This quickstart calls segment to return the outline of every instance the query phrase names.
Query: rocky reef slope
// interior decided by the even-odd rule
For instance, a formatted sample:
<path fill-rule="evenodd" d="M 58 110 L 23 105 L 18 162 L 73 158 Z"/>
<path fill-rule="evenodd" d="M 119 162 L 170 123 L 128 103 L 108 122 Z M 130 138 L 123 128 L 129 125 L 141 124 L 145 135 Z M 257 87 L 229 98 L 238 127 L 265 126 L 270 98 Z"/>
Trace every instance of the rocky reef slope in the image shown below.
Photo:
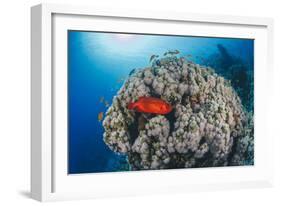
<path fill-rule="evenodd" d="M 114 98 L 103 122 L 104 132 L 104 140 L 111 150 L 128 155 L 128 160 L 132 170 L 180 168 L 201 167 L 236 165 L 253 165 L 253 117 L 245 112 L 238 96 L 227 80 L 217 74 L 210 68 L 206 68 L 188 61 L 181 57 L 170 56 L 154 61 L 151 67 L 136 70 L 127 80 Z M 137 100 L 141 96 L 158 97 L 173 105 L 173 111 L 166 115 L 156 115 L 140 113 L 126 109 L 128 104 Z"/>

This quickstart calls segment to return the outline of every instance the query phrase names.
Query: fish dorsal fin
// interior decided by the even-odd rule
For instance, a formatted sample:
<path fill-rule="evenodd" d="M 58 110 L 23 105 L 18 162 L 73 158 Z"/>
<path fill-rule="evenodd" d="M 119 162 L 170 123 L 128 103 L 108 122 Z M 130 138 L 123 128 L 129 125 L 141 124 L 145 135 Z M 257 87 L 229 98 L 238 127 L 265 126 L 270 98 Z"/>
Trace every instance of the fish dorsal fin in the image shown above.
<path fill-rule="evenodd" d="M 142 96 L 138 98 L 138 101 L 140 101 L 148 97 L 144 96 Z"/>

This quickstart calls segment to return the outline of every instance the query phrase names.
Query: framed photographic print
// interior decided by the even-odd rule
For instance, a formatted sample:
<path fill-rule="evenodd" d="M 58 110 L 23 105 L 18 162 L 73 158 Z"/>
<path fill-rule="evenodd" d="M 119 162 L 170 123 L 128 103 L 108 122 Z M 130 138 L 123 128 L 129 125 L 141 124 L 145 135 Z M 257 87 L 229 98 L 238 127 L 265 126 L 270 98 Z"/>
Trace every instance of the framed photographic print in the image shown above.
<path fill-rule="evenodd" d="M 219 16 L 138 11 L 127 11 L 44 4 L 33 7 L 31 11 L 32 17 L 32 110 L 31 193 L 33 198 L 42 201 L 171 192 L 253 187 L 264 187 L 272 185 L 272 145 L 273 135 L 270 131 L 268 116 L 272 71 L 272 19 L 263 18 Z"/>

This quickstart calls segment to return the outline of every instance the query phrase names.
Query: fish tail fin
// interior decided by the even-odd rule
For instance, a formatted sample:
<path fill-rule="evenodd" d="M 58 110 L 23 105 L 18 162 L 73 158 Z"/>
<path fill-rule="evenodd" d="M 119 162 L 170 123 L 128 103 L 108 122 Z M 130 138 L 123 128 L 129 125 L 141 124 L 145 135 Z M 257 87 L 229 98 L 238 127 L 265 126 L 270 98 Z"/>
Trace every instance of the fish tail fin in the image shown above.
<path fill-rule="evenodd" d="M 135 103 L 132 103 L 132 102 L 128 104 L 128 109 L 130 110 L 134 109 L 135 105 Z"/>

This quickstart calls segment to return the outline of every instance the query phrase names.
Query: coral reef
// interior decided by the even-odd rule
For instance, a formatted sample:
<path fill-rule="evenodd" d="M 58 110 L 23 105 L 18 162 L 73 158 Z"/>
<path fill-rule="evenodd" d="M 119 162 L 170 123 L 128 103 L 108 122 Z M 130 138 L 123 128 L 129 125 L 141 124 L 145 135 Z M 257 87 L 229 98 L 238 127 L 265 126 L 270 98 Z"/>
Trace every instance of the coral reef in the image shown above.
<path fill-rule="evenodd" d="M 104 130 L 104 141 L 110 149 L 118 153 L 126 154 L 132 170 L 153 169 L 184 168 L 253 164 L 253 124 L 252 115 L 245 112 L 239 98 L 229 81 L 218 75 L 211 69 L 193 63 L 181 57 L 170 56 L 160 59 L 155 59 L 150 67 L 134 70 L 128 78 L 113 100 L 112 104 L 108 109 L 103 124 Z M 173 106 L 173 111 L 166 115 L 157 115 L 140 113 L 127 109 L 128 104 L 143 96 L 156 97 L 164 100 Z"/>

